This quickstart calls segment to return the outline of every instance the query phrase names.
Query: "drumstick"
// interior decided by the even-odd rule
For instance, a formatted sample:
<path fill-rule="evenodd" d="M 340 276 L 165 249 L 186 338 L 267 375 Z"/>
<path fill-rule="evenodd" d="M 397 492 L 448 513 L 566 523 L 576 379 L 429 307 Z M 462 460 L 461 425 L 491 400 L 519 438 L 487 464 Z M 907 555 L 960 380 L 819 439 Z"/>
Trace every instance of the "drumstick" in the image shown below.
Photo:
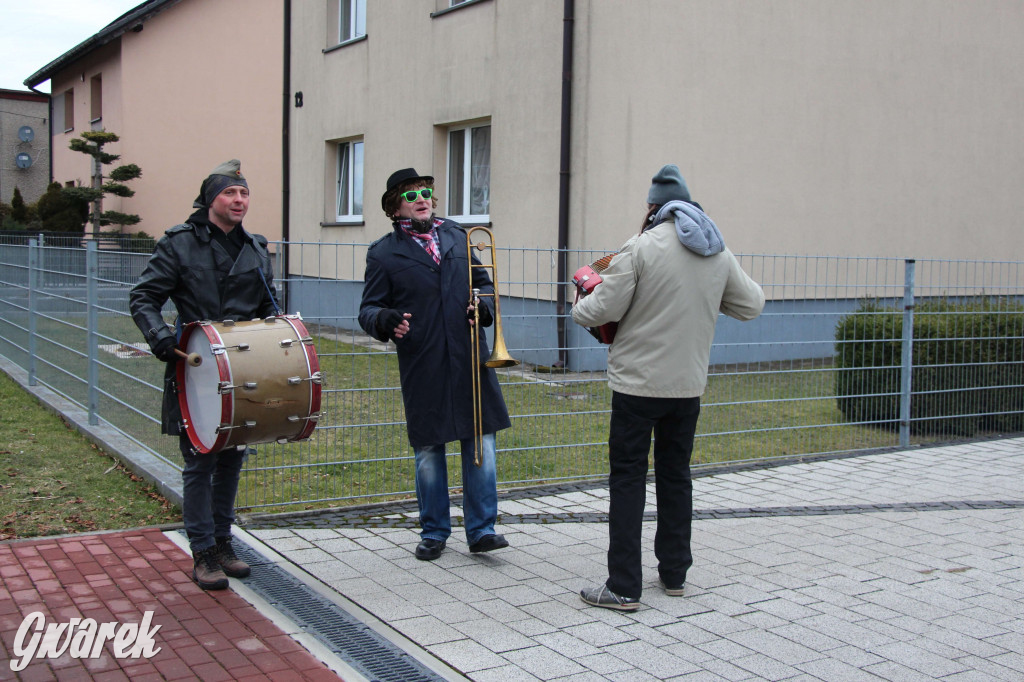
<path fill-rule="evenodd" d="M 192 366 L 197 367 L 202 364 L 202 357 L 197 353 L 187 353 L 177 348 L 173 349 L 177 355 L 187 361 Z"/>

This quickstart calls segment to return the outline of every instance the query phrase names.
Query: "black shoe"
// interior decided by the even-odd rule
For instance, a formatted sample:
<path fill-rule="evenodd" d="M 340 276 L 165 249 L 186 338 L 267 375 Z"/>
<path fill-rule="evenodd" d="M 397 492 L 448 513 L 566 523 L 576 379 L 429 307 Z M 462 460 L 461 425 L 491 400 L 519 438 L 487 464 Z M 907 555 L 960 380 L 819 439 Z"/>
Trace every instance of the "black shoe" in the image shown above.
<path fill-rule="evenodd" d="M 437 559 L 441 554 L 446 545 L 445 541 L 428 538 L 423 538 L 415 549 L 415 555 L 418 560 L 431 561 Z"/>
<path fill-rule="evenodd" d="M 664 578 L 659 580 L 659 581 L 666 595 L 673 597 L 679 597 L 684 595 L 685 582 L 681 582 L 677 584 L 665 582 Z"/>
<path fill-rule="evenodd" d="M 473 544 L 469 545 L 469 549 L 471 553 L 482 553 L 508 547 L 510 545 L 503 535 L 495 534 L 490 534 L 484 536 Z"/>

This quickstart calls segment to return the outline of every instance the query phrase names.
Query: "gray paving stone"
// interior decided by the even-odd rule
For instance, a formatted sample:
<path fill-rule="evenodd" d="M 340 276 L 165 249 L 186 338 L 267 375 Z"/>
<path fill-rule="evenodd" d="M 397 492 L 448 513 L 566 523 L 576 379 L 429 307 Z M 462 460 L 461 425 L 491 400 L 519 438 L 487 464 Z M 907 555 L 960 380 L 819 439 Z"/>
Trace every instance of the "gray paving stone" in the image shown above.
<path fill-rule="evenodd" d="M 457 640 L 426 646 L 427 650 L 456 669 L 468 673 L 503 666 L 509 662 L 499 655 L 492 652 L 474 641 L 467 639 Z"/>
<path fill-rule="evenodd" d="M 770 658 L 790 666 L 823 658 L 823 654 L 801 644 L 773 633 L 760 630 L 747 630 L 727 635 L 730 640 Z"/>
<path fill-rule="evenodd" d="M 509 550 L 484 556 L 470 555 L 459 528 L 438 562 L 417 562 L 411 552 L 419 538 L 413 529 L 387 527 L 253 530 L 252 534 L 310 572 L 473 680 L 555 680 L 562 682 L 673 680 L 784 680 L 790 682 L 874 679 L 910 680 L 942 677 L 943 681 L 1024 680 L 1024 615 L 1024 508 L 956 507 L 959 500 L 1022 500 L 1024 438 L 896 451 L 695 478 L 696 510 L 790 507 L 787 515 L 699 518 L 694 524 L 694 557 L 684 598 L 668 598 L 658 589 L 652 521 L 643 526 L 644 594 L 640 611 L 625 613 L 587 607 L 578 598 L 578 589 L 606 578 L 607 525 L 603 523 L 517 524 L 516 515 L 607 512 L 608 494 L 605 487 L 500 501 L 501 529 L 513 544 Z M 843 506 L 840 514 L 815 513 L 828 505 Z M 653 485 L 648 485 L 647 510 L 653 511 Z M 382 514 L 383 518 L 406 518 L 408 514 Z"/>
<path fill-rule="evenodd" d="M 614 644 L 619 644 L 635 640 L 636 636 L 621 628 L 614 627 L 603 623 L 594 622 L 585 624 L 563 628 L 566 632 L 579 639 L 601 648 Z"/>
<path fill-rule="evenodd" d="M 524 618 L 524 619 L 512 621 L 507 623 L 509 627 L 526 636 L 531 637 L 558 631 L 558 628 L 537 618 Z"/>
<path fill-rule="evenodd" d="M 580 608 L 559 602 L 538 602 L 538 603 L 522 605 L 521 609 L 524 613 L 550 624 L 555 627 L 562 628 L 593 622 L 595 617 L 590 609 Z"/>
<path fill-rule="evenodd" d="M 1023 675 L 1024 675 L 1024 653 L 1018 650 L 992 657 L 991 660 L 1000 665 L 1014 670 Z"/>
<path fill-rule="evenodd" d="M 469 678 L 475 682 L 536 682 L 541 679 L 516 666 L 510 664 L 502 666 L 474 672 Z"/>
<path fill-rule="evenodd" d="M 748 671 L 738 667 L 726 661 L 713 659 L 700 664 L 702 670 L 670 679 L 688 682 L 745 682 L 749 680 L 759 680 L 763 679 Z"/>
<path fill-rule="evenodd" d="M 965 671 L 966 667 L 954 661 L 950 661 L 912 644 L 906 643 L 898 643 L 873 648 L 872 652 L 884 658 L 914 670 L 937 678 Z"/>
<path fill-rule="evenodd" d="M 636 669 L 647 673 L 659 679 L 663 679 L 688 673 L 699 671 L 698 667 L 690 662 L 661 649 L 652 647 L 637 641 L 610 645 L 606 648 L 607 652 L 629 663 Z"/>
<path fill-rule="evenodd" d="M 588 672 L 583 666 L 569 658 L 544 646 L 538 645 L 530 648 L 514 650 L 504 654 L 505 659 L 532 674 L 543 680 L 550 680 L 571 675 Z"/>
<path fill-rule="evenodd" d="M 936 678 L 930 675 L 921 673 L 913 669 L 888 661 L 883 662 L 866 667 L 865 671 L 892 682 L 933 682 Z"/>
<path fill-rule="evenodd" d="M 631 670 L 607 675 L 607 679 L 613 682 L 661 682 L 663 678 L 659 678 L 640 670 L 632 669 Z"/>
<path fill-rule="evenodd" d="M 502 653 L 516 649 L 522 649 L 535 646 L 535 641 L 527 637 L 503 624 L 488 618 L 472 621 L 466 621 L 452 625 L 452 627 L 493 652 Z"/>
<path fill-rule="evenodd" d="M 603 675 L 631 670 L 630 665 L 621 659 L 606 653 L 597 653 L 599 654 L 579 656 L 575 658 L 576 662 L 587 668 L 591 671 Z"/>
<path fill-rule="evenodd" d="M 1022 678 L 1020 671 L 1001 665 L 990 658 L 982 658 L 973 656 L 969 656 L 957 660 L 962 664 L 967 667 L 970 671 L 982 673 L 989 676 L 988 680 L 997 680 L 1007 682 L 1019 682 Z"/>
<path fill-rule="evenodd" d="M 604 682 L 607 678 L 604 676 L 591 671 L 570 675 L 563 677 L 556 678 L 551 682 Z"/>
<path fill-rule="evenodd" d="M 414 642 L 425 647 L 441 643 L 465 640 L 467 636 L 432 615 L 423 615 L 409 618 L 398 618 L 388 621 L 390 625 Z"/>
<path fill-rule="evenodd" d="M 733 665 L 751 672 L 766 680 L 775 681 L 791 679 L 800 672 L 796 669 L 768 656 L 756 654 L 731 660 Z"/>
<path fill-rule="evenodd" d="M 582 656 L 592 656 L 600 654 L 602 650 L 589 642 L 564 631 L 556 631 L 551 633 L 538 635 L 533 639 L 540 644 L 575 661 Z"/>

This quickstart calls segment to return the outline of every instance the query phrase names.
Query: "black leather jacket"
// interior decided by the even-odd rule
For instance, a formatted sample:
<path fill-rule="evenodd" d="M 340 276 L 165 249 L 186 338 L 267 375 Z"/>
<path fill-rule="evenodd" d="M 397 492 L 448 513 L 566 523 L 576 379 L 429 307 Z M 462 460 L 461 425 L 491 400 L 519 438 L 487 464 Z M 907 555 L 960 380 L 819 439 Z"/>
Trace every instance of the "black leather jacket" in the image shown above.
<path fill-rule="evenodd" d="M 245 320 L 275 315 L 277 295 L 273 280 L 273 269 L 265 237 L 244 233 L 243 246 L 238 258 L 232 261 L 227 251 L 211 237 L 211 226 L 201 211 L 193 215 L 189 222 L 169 229 L 159 241 L 139 280 L 130 292 L 129 305 L 133 319 L 152 349 L 163 338 L 175 336 L 175 330 L 164 321 L 161 311 L 168 298 L 174 303 L 181 324 L 202 320 Z M 180 431 L 180 413 L 174 381 L 175 363 L 168 363 L 165 378 L 162 424 L 162 432 L 177 435 Z M 265 287 L 260 270 L 266 281 Z"/>

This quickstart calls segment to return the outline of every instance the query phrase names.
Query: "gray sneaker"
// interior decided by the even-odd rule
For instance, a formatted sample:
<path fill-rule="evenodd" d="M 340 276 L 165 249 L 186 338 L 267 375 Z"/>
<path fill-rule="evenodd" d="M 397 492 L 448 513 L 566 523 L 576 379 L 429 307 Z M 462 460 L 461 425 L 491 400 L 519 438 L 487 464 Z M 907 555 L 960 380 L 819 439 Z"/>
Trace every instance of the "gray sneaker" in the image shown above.
<path fill-rule="evenodd" d="M 624 611 L 634 611 L 638 610 L 640 604 L 639 599 L 625 597 L 612 592 L 605 584 L 599 586 L 585 589 L 580 592 L 581 599 L 588 604 L 600 607 Z"/>

